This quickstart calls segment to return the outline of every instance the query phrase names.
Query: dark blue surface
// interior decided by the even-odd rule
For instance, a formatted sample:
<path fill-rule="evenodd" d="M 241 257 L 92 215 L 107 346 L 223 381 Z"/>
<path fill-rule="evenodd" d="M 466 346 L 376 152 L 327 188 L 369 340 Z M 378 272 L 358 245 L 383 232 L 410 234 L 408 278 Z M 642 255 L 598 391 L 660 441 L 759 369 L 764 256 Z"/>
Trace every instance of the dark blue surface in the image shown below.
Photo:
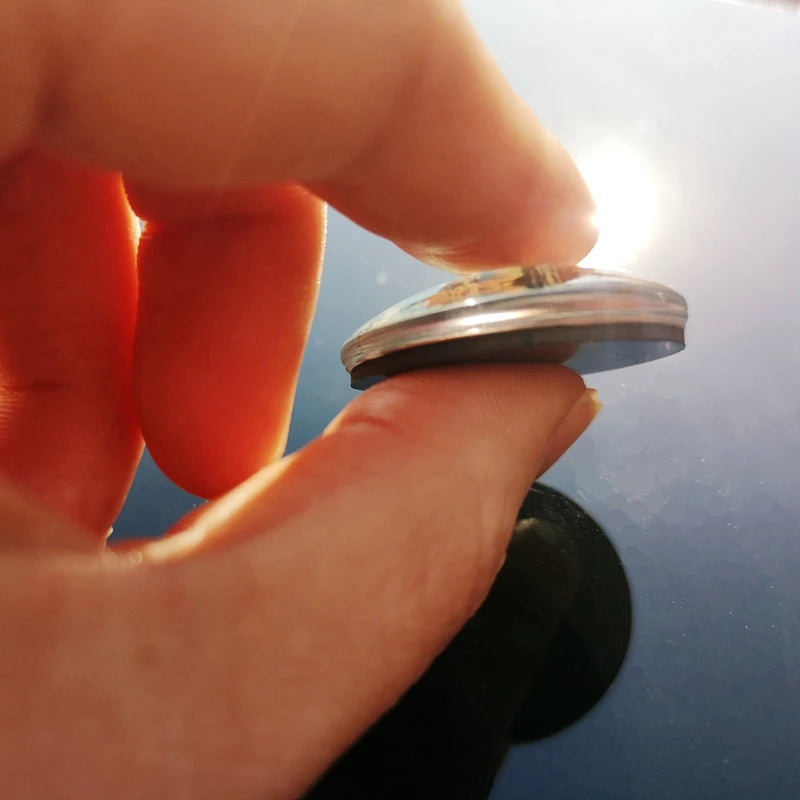
<path fill-rule="evenodd" d="M 779 11 L 708 2 L 549 2 L 474 0 L 468 3 L 479 28 L 518 90 L 580 159 L 591 161 L 609 141 L 647 167 L 656 216 L 653 229 L 628 263 L 592 263 L 668 283 L 686 296 L 691 312 L 686 351 L 663 361 L 592 377 L 605 407 L 592 429 L 545 479 L 577 502 L 603 526 L 621 555 L 631 584 L 635 620 L 631 649 L 618 681 L 591 714 L 555 737 L 512 749 L 496 779 L 492 800 L 539 798 L 766 798 L 792 800 L 800 795 L 800 483 L 800 271 L 798 267 L 800 188 L 800 17 Z M 338 357 L 339 346 L 363 321 L 406 296 L 442 281 L 442 276 L 333 214 L 321 298 L 303 367 L 290 437 L 291 450 L 316 435 L 353 394 Z M 195 501 L 170 488 L 146 460 L 117 528 L 120 533 L 147 535 L 162 529 Z"/>

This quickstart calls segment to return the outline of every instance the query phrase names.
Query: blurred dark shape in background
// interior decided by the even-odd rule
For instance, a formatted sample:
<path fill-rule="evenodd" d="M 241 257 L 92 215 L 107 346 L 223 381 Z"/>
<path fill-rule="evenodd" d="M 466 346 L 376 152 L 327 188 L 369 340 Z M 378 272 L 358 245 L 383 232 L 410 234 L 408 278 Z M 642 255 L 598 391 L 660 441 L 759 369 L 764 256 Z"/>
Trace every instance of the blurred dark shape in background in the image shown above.
<path fill-rule="evenodd" d="M 631 633 L 631 599 L 625 572 L 613 546 L 597 523 L 570 499 L 550 488 L 539 484 L 532 487 L 521 509 L 505 562 L 484 604 L 417 683 L 328 772 L 307 796 L 306 800 L 377 798 L 484 800 L 510 746 L 555 734 L 585 715 L 602 697 L 623 664 Z"/>

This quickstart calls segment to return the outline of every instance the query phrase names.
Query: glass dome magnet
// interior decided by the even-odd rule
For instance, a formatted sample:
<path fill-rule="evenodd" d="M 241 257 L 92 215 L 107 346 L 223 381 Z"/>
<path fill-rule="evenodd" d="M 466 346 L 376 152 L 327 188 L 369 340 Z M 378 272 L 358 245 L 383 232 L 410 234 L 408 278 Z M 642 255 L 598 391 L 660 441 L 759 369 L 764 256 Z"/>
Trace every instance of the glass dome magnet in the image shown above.
<path fill-rule="evenodd" d="M 686 302 L 680 294 L 662 285 L 627 275 L 569 266 L 541 266 L 502 268 L 455 280 L 400 302 L 367 322 L 343 345 L 341 356 L 354 388 L 363 389 L 393 375 L 421 368 L 482 363 L 560 363 L 582 374 L 616 369 L 673 355 L 685 348 Z"/>

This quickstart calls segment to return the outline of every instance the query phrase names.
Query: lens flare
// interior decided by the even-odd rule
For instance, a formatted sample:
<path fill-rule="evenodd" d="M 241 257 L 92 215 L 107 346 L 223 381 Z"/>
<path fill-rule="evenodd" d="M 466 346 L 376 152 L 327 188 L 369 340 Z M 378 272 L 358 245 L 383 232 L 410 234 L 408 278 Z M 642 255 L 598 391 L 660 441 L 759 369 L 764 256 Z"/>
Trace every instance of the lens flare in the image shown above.
<path fill-rule="evenodd" d="M 652 237 L 657 221 L 657 185 L 652 171 L 645 160 L 629 144 L 618 142 L 606 144 L 576 161 L 598 206 L 595 219 L 599 232 L 599 238 L 594 250 L 582 261 L 582 266 L 607 269 L 624 267 L 634 260 Z"/>

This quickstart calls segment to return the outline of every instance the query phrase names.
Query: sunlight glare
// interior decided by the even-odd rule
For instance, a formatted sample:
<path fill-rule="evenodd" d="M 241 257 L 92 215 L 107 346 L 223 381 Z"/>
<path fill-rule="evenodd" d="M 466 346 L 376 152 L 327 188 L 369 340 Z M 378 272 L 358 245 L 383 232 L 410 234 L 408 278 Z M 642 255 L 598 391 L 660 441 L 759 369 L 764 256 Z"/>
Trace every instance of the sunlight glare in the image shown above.
<path fill-rule="evenodd" d="M 599 232 L 599 239 L 593 251 L 581 262 L 582 266 L 611 270 L 628 266 L 645 246 L 654 232 L 657 216 L 657 187 L 653 174 L 648 165 L 634 149 L 624 142 L 606 144 L 577 162 L 597 205 L 595 219 Z"/>

